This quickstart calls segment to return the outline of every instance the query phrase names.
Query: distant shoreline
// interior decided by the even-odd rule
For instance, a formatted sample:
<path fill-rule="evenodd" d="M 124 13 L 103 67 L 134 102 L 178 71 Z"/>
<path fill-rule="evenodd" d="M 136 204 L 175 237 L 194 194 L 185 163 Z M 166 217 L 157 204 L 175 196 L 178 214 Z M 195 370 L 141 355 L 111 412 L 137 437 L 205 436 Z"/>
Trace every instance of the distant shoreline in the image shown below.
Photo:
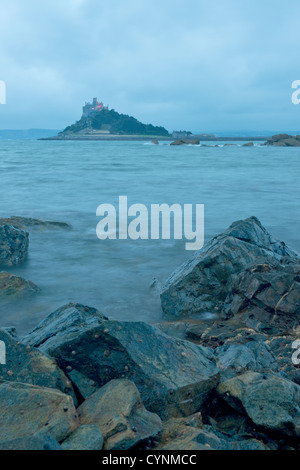
<path fill-rule="evenodd" d="M 177 140 L 173 137 L 155 136 L 137 136 L 105 135 L 106 136 L 85 135 L 77 136 L 74 135 L 70 136 L 58 136 L 43 138 L 37 140 L 56 141 L 150 141 L 154 140 L 165 141 L 172 141 Z M 206 137 L 202 136 L 204 137 L 200 137 L 200 141 L 222 142 L 226 141 L 239 141 L 243 142 L 258 141 L 266 141 L 271 138 L 269 136 L 253 137 Z M 191 135 L 188 139 L 199 138 L 199 136 L 195 136 Z"/>

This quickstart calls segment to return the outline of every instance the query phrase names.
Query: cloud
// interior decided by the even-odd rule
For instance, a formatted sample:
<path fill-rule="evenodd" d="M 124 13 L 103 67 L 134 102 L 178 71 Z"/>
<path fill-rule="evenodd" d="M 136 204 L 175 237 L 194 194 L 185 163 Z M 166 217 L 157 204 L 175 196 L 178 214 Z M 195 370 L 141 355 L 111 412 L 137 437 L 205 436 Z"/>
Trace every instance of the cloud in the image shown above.
<path fill-rule="evenodd" d="M 84 101 L 96 96 L 117 110 L 131 114 L 144 121 L 164 125 L 170 130 L 183 127 L 196 131 L 202 131 L 270 128 L 295 128 L 300 108 L 291 105 L 291 82 L 300 78 L 296 59 L 299 30 L 297 22 L 300 6 L 296 0 L 290 0 L 288 8 L 283 2 L 274 0 L 243 2 L 236 0 L 217 0 L 213 2 L 189 0 L 182 2 L 175 0 L 136 0 L 103 2 L 98 0 L 26 0 L 11 0 L 1 9 L 0 48 L 0 79 L 7 83 L 7 106 L 0 106 L 0 128 L 52 127 L 62 128 L 79 118 Z"/>

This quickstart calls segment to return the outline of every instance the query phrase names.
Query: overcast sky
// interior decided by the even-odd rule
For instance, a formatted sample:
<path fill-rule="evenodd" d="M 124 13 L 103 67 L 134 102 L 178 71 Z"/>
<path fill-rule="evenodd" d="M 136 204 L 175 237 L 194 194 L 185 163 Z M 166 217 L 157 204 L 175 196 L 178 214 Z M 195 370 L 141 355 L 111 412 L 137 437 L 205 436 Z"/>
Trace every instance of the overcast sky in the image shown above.
<path fill-rule="evenodd" d="M 0 0 L 0 80 L 5 80 L 7 87 L 7 105 L 0 105 L 0 129 L 43 128 L 61 129 L 80 118 L 82 104 L 96 96 L 117 111 L 133 115 L 143 122 L 164 125 L 168 130 L 187 129 L 195 132 L 247 130 L 300 130 L 300 107 L 291 103 L 291 83 L 300 78 L 299 50 L 300 46 L 300 0 L 254 0 L 250 1 L 232 0 L 119 0 Z"/>

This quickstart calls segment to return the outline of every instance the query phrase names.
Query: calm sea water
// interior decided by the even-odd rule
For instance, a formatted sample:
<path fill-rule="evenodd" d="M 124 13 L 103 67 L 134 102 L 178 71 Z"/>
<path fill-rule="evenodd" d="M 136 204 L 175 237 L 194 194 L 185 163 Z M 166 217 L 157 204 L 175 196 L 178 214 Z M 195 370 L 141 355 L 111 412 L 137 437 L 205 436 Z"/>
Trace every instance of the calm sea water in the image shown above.
<path fill-rule="evenodd" d="M 257 146 L 253 148 L 233 147 L 210 148 L 195 146 L 174 147 L 161 144 L 157 146 L 142 142 L 61 142 L 39 141 L 0 141 L 0 217 L 15 215 L 66 222 L 72 225 L 72 231 L 55 230 L 31 232 L 29 257 L 22 266 L 8 269 L 13 273 L 35 282 L 43 291 L 35 297 L 24 301 L 0 301 L 0 326 L 17 326 L 19 334 L 28 331 L 56 308 L 71 301 L 97 307 L 111 318 L 155 322 L 161 319 L 159 295 L 150 286 L 154 277 L 163 282 L 174 269 L 192 255 L 185 250 L 185 241 L 130 241 L 99 241 L 95 231 L 97 225 L 96 208 L 101 203 L 117 204 L 119 195 L 128 195 L 128 204 L 141 203 L 149 206 L 155 203 L 205 203 L 205 240 L 226 229 L 233 221 L 255 215 L 275 237 L 283 240 L 300 253 L 300 164 L 300 150 L 296 148 L 269 148 Z"/>

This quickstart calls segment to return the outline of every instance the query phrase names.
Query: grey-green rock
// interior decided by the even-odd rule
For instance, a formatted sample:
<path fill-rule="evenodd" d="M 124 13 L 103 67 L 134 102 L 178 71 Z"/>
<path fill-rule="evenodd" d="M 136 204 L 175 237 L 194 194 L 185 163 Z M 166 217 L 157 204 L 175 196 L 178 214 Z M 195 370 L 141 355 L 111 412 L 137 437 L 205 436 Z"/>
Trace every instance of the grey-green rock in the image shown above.
<path fill-rule="evenodd" d="M 146 410 L 141 400 L 140 395 L 134 383 L 128 380 L 113 380 L 96 392 L 81 405 L 78 409 L 81 424 L 97 423 L 100 427 L 104 437 L 104 450 L 127 450 L 148 439 L 156 436 L 161 430 L 161 420 L 157 415 Z"/>

